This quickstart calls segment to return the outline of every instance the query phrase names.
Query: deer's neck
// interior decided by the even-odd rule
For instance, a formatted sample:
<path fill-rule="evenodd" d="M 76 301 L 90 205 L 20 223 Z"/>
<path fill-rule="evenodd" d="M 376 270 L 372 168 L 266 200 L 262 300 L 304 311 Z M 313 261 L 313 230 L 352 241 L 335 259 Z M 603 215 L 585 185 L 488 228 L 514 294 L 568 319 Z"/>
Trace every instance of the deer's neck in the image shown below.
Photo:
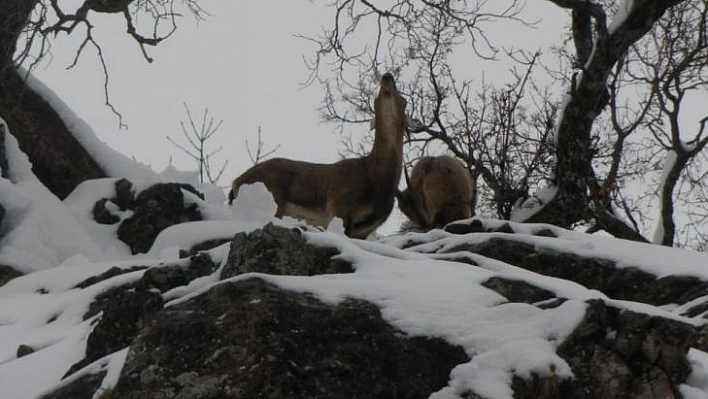
<path fill-rule="evenodd" d="M 400 179 L 402 168 L 402 157 L 403 135 L 395 126 L 384 123 L 377 123 L 375 127 L 375 137 L 371 153 L 368 155 L 367 160 L 372 175 L 382 180 L 378 184 L 384 191 L 395 190 Z"/>

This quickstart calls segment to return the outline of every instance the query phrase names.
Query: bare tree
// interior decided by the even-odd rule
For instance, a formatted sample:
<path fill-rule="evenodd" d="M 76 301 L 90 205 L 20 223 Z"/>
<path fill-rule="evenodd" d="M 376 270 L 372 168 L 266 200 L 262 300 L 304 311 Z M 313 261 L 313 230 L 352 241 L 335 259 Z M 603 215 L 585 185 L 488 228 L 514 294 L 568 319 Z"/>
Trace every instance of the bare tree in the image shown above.
<path fill-rule="evenodd" d="M 401 87 L 409 102 L 408 108 L 416 122 L 409 140 L 408 164 L 429 152 L 445 148 L 463 161 L 476 181 L 480 176 L 484 184 L 479 193 L 481 206 L 490 214 L 508 218 L 516 199 L 527 192 L 529 186 L 544 178 L 551 158 L 550 137 L 557 108 L 550 100 L 550 95 L 533 82 L 531 72 L 538 67 L 538 53 L 513 53 L 519 67 L 511 69 L 512 82 L 498 89 L 486 83 L 476 92 L 472 81 L 456 77 L 448 60 L 461 34 L 469 34 L 477 38 L 472 51 L 488 59 L 501 53 L 486 37 L 482 26 L 497 20 L 505 20 L 524 25 L 518 18 L 519 2 L 493 13 L 482 13 L 477 17 L 471 17 L 480 10 L 455 10 L 428 4 L 406 8 L 381 10 L 365 3 L 363 7 L 355 2 L 340 2 L 337 18 L 348 15 L 360 20 L 371 15 L 377 16 L 376 47 L 371 55 L 364 53 L 353 56 L 346 56 L 346 49 L 340 50 L 348 38 L 345 24 L 325 34 L 333 54 L 341 56 L 338 65 L 340 71 L 333 80 L 322 80 L 326 93 L 322 111 L 326 120 L 339 123 L 340 128 L 345 123 L 368 123 L 372 115 L 373 81 L 367 77 L 376 74 L 381 63 L 409 78 Z M 360 73 L 353 83 L 346 78 L 347 66 L 360 68 Z M 350 139 L 344 144 L 348 151 L 360 153 L 363 147 Z M 321 41 L 321 50 L 311 66 L 315 68 L 327 53 L 327 46 Z M 534 102 L 526 101 L 528 92 L 535 92 L 542 97 Z M 341 36 L 345 41 L 338 46 L 333 44 Z M 385 22 L 388 14 L 395 14 L 386 26 Z M 404 46 L 405 51 L 397 50 L 396 45 Z M 388 53 L 387 58 L 376 54 Z M 319 76 L 314 68 L 312 76 Z M 491 138 L 500 138 L 494 144 Z"/>
<path fill-rule="evenodd" d="M 706 25 L 706 0 L 688 0 L 668 9 L 666 13 L 642 39 L 636 42 L 618 62 L 611 72 L 608 84 L 609 96 L 608 112 L 596 121 L 600 131 L 597 135 L 600 139 L 595 146 L 594 174 L 604 176 L 590 192 L 597 209 L 611 200 L 618 206 L 609 212 L 596 213 L 592 230 L 604 228 L 603 224 L 621 210 L 625 220 L 629 221 L 634 231 L 650 231 L 643 215 L 652 204 L 659 210 L 658 228 L 650 238 L 634 237 L 665 245 L 688 244 L 688 234 L 679 243 L 674 218 L 676 204 L 690 212 L 703 203 L 699 194 L 702 189 L 696 178 L 704 173 L 696 160 L 705 157 L 705 116 L 693 126 L 682 126 L 682 113 L 692 93 L 705 93 L 708 88 Z M 622 193 L 618 189 L 640 179 L 646 180 L 647 176 L 653 176 L 654 184 L 642 190 L 629 189 Z M 684 220 L 683 232 L 692 226 L 697 233 L 699 223 L 704 223 L 705 219 Z M 597 199 L 604 194 L 603 201 Z M 604 129 L 608 134 L 602 135 Z"/>
<path fill-rule="evenodd" d="M 531 73 L 539 63 L 537 50 L 498 49 L 484 32 L 490 21 L 530 25 L 522 20 L 521 3 L 514 2 L 507 8 L 485 2 L 455 2 L 397 1 L 384 8 L 363 0 L 340 0 L 333 3 L 334 22 L 322 37 L 312 39 L 320 45 L 312 64 L 314 79 L 322 82 L 327 91 L 323 111 L 328 119 L 343 122 L 363 122 L 370 113 L 370 83 L 366 78 L 384 66 L 397 72 L 408 84 L 404 86 L 413 118 L 419 122 L 413 132 L 425 133 L 425 137 L 415 136 L 410 142 L 418 152 L 445 149 L 461 159 L 482 178 L 487 198 L 497 216 L 521 221 L 550 223 L 566 227 L 588 224 L 590 231 L 605 230 L 619 237 L 647 241 L 636 218 L 643 199 L 622 192 L 622 187 L 647 170 L 637 163 L 656 162 L 661 135 L 655 130 L 650 136 L 651 126 L 670 126 L 671 115 L 662 110 L 662 102 L 677 111 L 672 99 L 683 99 L 672 80 L 681 64 L 691 65 L 677 82 L 683 87 L 701 91 L 703 85 L 689 84 L 686 75 L 704 81 L 706 60 L 695 51 L 691 61 L 679 62 L 680 50 L 705 45 L 705 26 L 695 11 L 689 20 L 683 9 L 705 8 L 705 0 L 642 0 L 599 3 L 580 0 L 548 0 L 570 12 L 570 40 L 560 46 L 573 58 L 562 68 L 553 71 L 552 78 L 567 84 L 564 94 L 539 84 Z M 480 57 L 506 57 L 511 63 L 512 81 L 503 86 L 484 86 L 475 92 L 472 82 L 452 61 L 452 54 L 468 45 Z M 693 139 L 671 140 L 680 136 L 666 132 L 663 147 L 678 154 L 689 149 L 690 154 L 676 156 L 675 170 L 666 176 L 678 176 L 701 150 L 705 118 Z M 645 88 L 637 104 L 627 105 L 627 93 L 640 82 L 638 72 L 659 58 L 668 66 L 656 76 L 657 88 Z M 662 213 L 672 214 L 674 179 L 663 179 L 660 186 L 663 193 Z M 653 42 L 675 45 L 673 57 Z M 324 65 L 335 66 L 333 78 L 323 77 Z M 639 158 L 630 149 L 642 148 Z M 370 44 L 356 47 L 356 39 Z M 693 28 L 678 32 L 677 26 Z M 607 14 L 614 13 L 610 26 Z M 671 236 L 669 223 L 664 228 Z"/>
<path fill-rule="evenodd" d="M 689 206 L 694 202 L 702 207 L 706 198 L 694 188 L 699 185 L 705 172 L 701 160 L 706 161 L 708 111 L 704 111 L 703 117 L 692 126 L 681 126 L 681 115 L 691 93 L 706 93 L 708 86 L 708 0 L 683 2 L 669 11 L 667 17 L 660 20 L 645 46 L 653 46 L 647 51 L 636 49 L 636 54 L 647 54 L 651 56 L 637 57 L 644 73 L 636 77 L 651 88 L 653 95 L 653 105 L 648 111 L 646 128 L 658 144 L 665 150 L 666 158 L 657 190 L 661 209 L 658 229 L 653 241 L 665 245 L 672 245 L 676 239 L 676 229 L 674 204 L 678 202 Z M 694 219 L 691 224 L 700 222 Z M 683 176 L 686 182 L 682 184 Z"/>
<path fill-rule="evenodd" d="M 280 145 L 276 145 L 275 147 L 268 149 L 265 148 L 265 143 L 262 137 L 262 131 L 261 126 L 258 126 L 257 133 L 257 142 L 255 148 L 252 150 L 247 140 L 245 141 L 246 147 L 249 157 L 251 161 L 254 165 L 264 160 L 275 153 L 280 147 Z"/>
<path fill-rule="evenodd" d="M 220 178 L 228 164 L 228 160 L 225 161 L 218 172 L 212 172 L 212 157 L 221 151 L 223 146 L 211 151 L 207 147 L 207 141 L 215 135 L 222 124 L 223 120 L 216 122 L 213 116 L 208 116 L 208 109 L 204 110 L 201 123 L 197 125 L 187 104 L 184 103 L 185 111 L 188 117 L 189 131 L 184 121 L 179 122 L 184 137 L 187 141 L 188 145 L 183 145 L 174 140 L 168 134 L 167 139 L 178 148 L 191 157 L 197 164 L 199 173 L 200 183 L 204 183 L 205 179 L 210 183 L 215 184 Z"/>
<path fill-rule="evenodd" d="M 95 51 L 104 73 L 104 88 L 105 102 L 117 116 L 119 125 L 124 127 L 120 114 L 110 104 L 108 77 L 102 46 L 94 36 L 95 26 L 106 21 L 100 17 L 103 13 L 121 15 L 125 23 L 127 33 L 135 42 L 147 61 L 151 61 L 147 49 L 170 37 L 176 28 L 177 19 L 185 13 L 200 19 L 206 15 L 198 0 L 86 0 L 75 2 L 67 2 L 56 0 L 0 0 L 0 93 L 0 115 L 7 124 L 9 132 L 16 137 L 21 148 L 31 160 L 34 173 L 53 193 L 62 198 L 69 194 L 79 183 L 87 179 L 105 176 L 98 160 L 94 160 L 74 137 L 59 115 L 42 97 L 26 84 L 28 72 L 23 72 L 19 67 L 23 66 L 29 71 L 48 53 L 53 42 L 69 35 L 81 38 L 71 68 L 88 49 Z"/>
<path fill-rule="evenodd" d="M 206 13 L 197 0 L 185 0 L 180 2 L 173 0 L 86 0 L 77 5 L 69 6 L 56 0 L 22 0 L 0 2 L 0 19 L 9 27 L 0 38 L 0 49 L 5 50 L 0 56 L 0 67 L 2 71 L 13 69 L 18 65 L 26 65 L 30 71 L 50 50 L 52 40 L 62 35 L 78 34 L 83 38 L 77 49 L 71 68 L 76 65 L 86 49 L 93 49 L 96 53 L 103 70 L 105 103 L 119 119 L 119 123 L 123 127 L 121 115 L 110 102 L 109 93 L 108 74 L 102 47 L 93 34 L 95 27 L 94 19 L 96 14 L 121 14 L 126 24 L 126 31 L 134 40 L 146 60 L 152 63 L 152 59 L 148 54 L 147 47 L 157 45 L 172 35 L 177 28 L 176 19 L 181 15 L 178 10 L 183 8 L 200 20 Z"/>

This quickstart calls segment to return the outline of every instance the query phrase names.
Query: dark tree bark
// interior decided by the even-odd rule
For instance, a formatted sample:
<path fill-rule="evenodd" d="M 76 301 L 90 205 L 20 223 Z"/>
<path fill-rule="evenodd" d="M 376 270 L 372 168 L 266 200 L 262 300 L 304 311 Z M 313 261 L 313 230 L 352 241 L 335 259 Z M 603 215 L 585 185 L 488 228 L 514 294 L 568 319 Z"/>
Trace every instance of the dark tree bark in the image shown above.
<path fill-rule="evenodd" d="M 38 0 L 0 0 L 0 117 L 5 120 L 9 131 L 18 141 L 21 150 L 27 154 L 33 166 L 33 172 L 46 187 L 62 200 L 82 181 L 106 176 L 95 161 L 78 142 L 55 111 L 42 97 L 26 86 L 23 76 L 18 75 L 18 71 L 13 59 L 21 33 L 28 23 L 33 8 L 38 4 Z"/>
<path fill-rule="evenodd" d="M 6 71 L 0 85 L 0 115 L 5 121 L 11 134 L 18 140 L 20 148 L 29 158 L 34 173 L 45 186 L 60 199 L 66 198 L 80 182 L 107 176 L 94 160 L 75 138 L 53 108 L 39 95 L 26 86 L 24 79 L 13 71 Z"/>
<path fill-rule="evenodd" d="M 634 0 L 632 9 L 628 12 L 626 20 L 610 33 L 606 25 L 606 16 L 601 5 L 583 0 L 548 0 L 562 7 L 571 9 L 577 14 L 585 14 L 591 16 L 595 25 L 595 45 L 593 54 L 582 67 L 582 74 L 577 75 L 558 126 L 557 139 L 557 165 L 556 182 L 558 189 L 556 197 L 535 214 L 529 218 L 528 222 L 548 223 L 560 226 L 569 227 L 580 221 L 588 219 L 590 209 L 588 195 L 588 190 L 591 183 L 593 150 L 591 132 L 595 119 L 607 104 L 609 97 L 607 90 L 607 82 L 611 69 L 632 45 L 651 29 L 653 25 L 669 8 L 683 0 Z M 573 23 L 586 23 L 587 19 L 576 16 Z M 576 26 L 574 33 L 590 31 Z M 583 45 L 580 53 L 581 57 L 586 53 Z"/>
<path fill-rule="evenodd" d="M 17 42 L 20 35 L 29 20 L 32 11 L 40 0 L 0 0 L 0 79 L 6 71 L 14 69 L 13 57 L 17 48 Z"/>
<path fill-rule="evenodd" d="M 24 75 L 18 75 L 18 66 L 34 63 L 47 53 L 50 42 L 60 36 L 77 32 L 84 39 L 77 49 L 76 62 L 84 49 L 93 47 L 98 51 L 98 60 L 107 72 L 100 45 L 92 35 L 94 24 L 90 19 L 97 13 L 121 13 L 126 23 L 126 31 L 140 47 L 147 61 L 152 61 L 146 51 L 146 47 L 155 46 L 173 34 L 176 29 L 176 18 L 183 15 L 182 10 L 186 10 L 197 19 L 202 19 L 204 14 L 197 0 L 170 0 L 155 2 L 136 2 L 132 0 L 85 0 L 79 4 L 69 4 L 60 0 L 0 0 L 0 117 L 7 123 L 9 132 L 18 139 L 20 147 L 29 157 L 36 175 L 58 198 L 65 198 L 81 181 L 105 176 L 104 172 L 75 138 L 52 107 L 37 93 L 25 85 Z M 134 23 L 138 17 L 154 21 L 145 34 Z M 107 88 L 105 94 L 106 105 L 114 111 L 120 121 L 120 115 L 110 103 Z"/>
<path fill-rule="evenodd" d="M 612 234 L 612 236 L 619 238 L 633 241 L 649 243 L 649 241 L 636 230 L 626 223 L 618 218 L 612 213 L 612 212 L 605 211 L 601 212 L 597 212 L 596 215 L 595 222 L 592 228 L 587 231 L 589 233 L 593 233 L 597 231 L 603 230 Z"/>

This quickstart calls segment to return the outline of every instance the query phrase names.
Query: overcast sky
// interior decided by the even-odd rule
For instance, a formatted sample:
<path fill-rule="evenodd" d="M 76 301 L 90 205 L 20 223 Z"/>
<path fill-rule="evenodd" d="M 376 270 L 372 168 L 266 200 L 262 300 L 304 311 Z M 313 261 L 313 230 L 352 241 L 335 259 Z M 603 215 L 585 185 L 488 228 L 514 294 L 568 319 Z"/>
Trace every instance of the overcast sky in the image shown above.
<path fill-rule="evenodd" d="M 76 67 L 66 70 L 73 60 L 78 39 L 64 38 L 53 43 L 52 52 L 34 73 L 70 105 L 75 112 L 92 126 L 99 137 L 117 150 L 160 171 L 171 162 L 181 169 L 193 168 L 193 161 L 165 138 L 168 134 L 177 141 L 186 144 L 178 122 L 186 119 L 183 103 L 188 103 L 196 119 L 200 119 L 205 107 L 218 120 L 224 121 L 219 133 L 212 139 L 211 148 L 225 147 L 215 158 L 215 165 L 230 161 L 221 183 L 226 184 L 252 164 L 245 149 L 246 139 L 253 146 L 257 140 L 257 129 L 261 126 L 266 147 L 281 146 L 275 155 L 317 162 L 337 161 L 341 137 L 335 133 L 332 125 L 322 124 L 318 110 L 323 98 L 320 86 L 301 87 L 309 74 L 302 57 L 311 57 L 316 47 L 295 35 L 313 36 L 332 23 L 333 9 L 307 0 L 240 2 L 210 0 L 201 2 L 211 16 L 198 23 L 189 17 L 179 19 L 176 33 L 157 47 L 147 49 L 155 62 L 146 63 L 139 48 L 126 33 L 122 18 L 108 18 L 97 25 L 94 35 L 102 45 L 109 73 L 109 93 L 112 104 L 121 113 L 128 130 L 120 129 L 118 118 L 104 105 L 102 71 L 93 50 L 87 49 Z M 522 40 L 535 45 L 559 40 L 566 13 L 545 1 L 531 1 L 528 6 L 528 19 L 545 18 L 534 35 L 528 31 L 502 32 L 499 37 L 510 43 L 523 44 Z M 510 65 L 499 64 L 480 68 L 478 59 L 470 59 L 470 69 L 488 77 L 495 71 L 505 71 Z M 366 126 L 352 126 L 351 130 L 365 135 Z"/>

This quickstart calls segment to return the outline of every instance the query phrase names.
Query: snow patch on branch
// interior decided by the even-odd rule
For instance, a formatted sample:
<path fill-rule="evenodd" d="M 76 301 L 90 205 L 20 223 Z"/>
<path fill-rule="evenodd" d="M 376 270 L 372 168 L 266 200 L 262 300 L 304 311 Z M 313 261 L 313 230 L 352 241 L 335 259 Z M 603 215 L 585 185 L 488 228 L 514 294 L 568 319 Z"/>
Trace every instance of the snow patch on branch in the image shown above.
<path fill-rule="evenodd" d="M 660 179 L 658 189 L 660 203 L 662 201 L 661 194 L 663 191 L 671 171 L 676 163 L 678 155 L 673 149 L 667 152 L 664 163 L 664 167 Z M 652 238 L 652 243 L 657 244 L 662 244 L 665 232 L 663 228 L 663 218 L 661 210 L 662 206 L 660 204 L 659 209 L 659 215 L 657 225 Z"/>
<path fill-rule="evenodd" d="M 510 215 L 510 221 L 519 222 L 523 222 L 527 220 L 546 206 L 551 201 L 555 198 L 558 188 L 554 185 L 549 185 L 542 189 L 532 196 L 524 200 L 520 199 L 514 206 Z"/>
<path fill-rule="evenodd" d="M 621 25 L 623 25 L 632 10 L 634 6 L 634 0 L 625 0 L 619 4 L 617 11 L 612 18 L 608 31 L 609 34 L 613 34 Z"/>

